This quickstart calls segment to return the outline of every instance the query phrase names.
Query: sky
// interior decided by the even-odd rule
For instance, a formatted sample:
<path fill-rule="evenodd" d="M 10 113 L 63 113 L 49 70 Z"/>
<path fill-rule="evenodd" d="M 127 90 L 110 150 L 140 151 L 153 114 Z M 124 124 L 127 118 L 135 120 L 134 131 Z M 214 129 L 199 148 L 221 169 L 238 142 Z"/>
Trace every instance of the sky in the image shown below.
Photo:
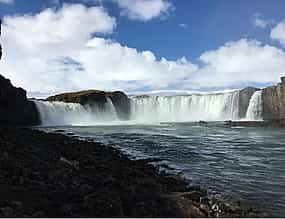
<path fill-rule="evenodd" d="M 285 75 L 285 0 L 242 0 L 236 1 L 226 0 L 67 0 L 0 0 L 0 16 L 3 21 L 1 42 L 4 54 L 3 59 L 0 63 L 0 73 L 9 78 L 14 85 L 24 87 L 31 96 L 47 95 L 62 92 L 90 89 L 110 90 L 120 90 L 130 93 L 144 93 L 157 90 L 174 90 L 209 91 L 238 89 L 248 86 L 263 87 L 279 82 L 279 77 Z"/>

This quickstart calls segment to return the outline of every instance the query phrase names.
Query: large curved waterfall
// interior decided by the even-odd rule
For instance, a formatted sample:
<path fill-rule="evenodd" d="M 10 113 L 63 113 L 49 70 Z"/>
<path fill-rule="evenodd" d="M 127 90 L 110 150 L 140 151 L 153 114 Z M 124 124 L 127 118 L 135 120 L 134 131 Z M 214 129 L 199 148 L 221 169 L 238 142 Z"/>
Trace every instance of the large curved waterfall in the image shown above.
<path fill-rule="evenodd" d="M 202 120 L 209 121 L 230 120 L 230 119 L 234 120 L 239 119 L 238 109 L 239 101 L 239 91 L 227 93 L 202 95 L 198 94 L 185 96 L 161 96 L 149 97 L 145 96 L 141 97 L 136 97 L 132 99 L 131 109 L 132 115 L 131 119 L 138 121 L 145 122 L 149 121 L 166 122 L 176 122 L 195 121 Z"/>
<path fill-rule="evenodd" d="M 257 91 L 251 96 L 249 96 L 247 102 L 248 106 L 246 115 L 241 118 L 240 105 L 245 105 L 240 103 L 240 91 L 234 91 L 234 92 L 211 94 L 196 94 L 181 96 L 137 96 L 130 98 L 130 113 L 129 120 L 135 123 L 171 122 L 184 122 L 204 120 L 205 121 L 214 121 L 237 120 L 243 119 L 250 120 L 258 120 L 262 119 L 262 104 L 261 91 Z M 88 105 L 82 105 L 75 103 L 52 102 L 44 101 L 36 101 L 36 105 L 39 111 L 43 125 L 92 125 L 110 122 L 119 121 L 115 107 L 109 97 L 107 101 L 102 109 L 93 104 L 92 106 Z"/>

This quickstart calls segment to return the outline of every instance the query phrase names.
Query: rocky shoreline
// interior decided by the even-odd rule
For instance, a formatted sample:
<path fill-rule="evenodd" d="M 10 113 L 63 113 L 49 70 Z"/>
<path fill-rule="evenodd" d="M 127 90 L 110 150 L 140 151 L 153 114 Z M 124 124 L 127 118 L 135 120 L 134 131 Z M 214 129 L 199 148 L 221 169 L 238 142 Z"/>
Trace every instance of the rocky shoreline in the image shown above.
<path fill-rule="evenodd" d="M 149 164 L 149 160 L 143 160 L 133 161 L 112 147 L 89 141 L 83 141 L 57 133 L 47 133 L 27 128 L 0 127 L 0 217 L 256 217 L 264 215 L 250 207 L 237 202 L 229 204 L 216 200 L 210 200 L 207 196 L 207 191 L 199 187 L 190 187 L 187 181 L 179 176 L 159 172 L 158 168 Z"/>

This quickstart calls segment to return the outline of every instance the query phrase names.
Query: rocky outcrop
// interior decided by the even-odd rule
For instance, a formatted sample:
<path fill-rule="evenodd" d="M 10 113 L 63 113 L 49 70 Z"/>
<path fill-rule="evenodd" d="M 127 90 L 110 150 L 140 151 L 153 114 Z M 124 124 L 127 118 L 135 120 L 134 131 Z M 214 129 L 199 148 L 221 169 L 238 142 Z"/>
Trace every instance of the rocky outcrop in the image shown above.
<path fill-rule="evenodd" d="M 39 120 L 39 115 L 37 110 L 35 104 L 27 99 L 26 92 L 24 89 L 14 87 L 9 80 L 0 75 L 0 125 L 15 125 L 19 126 L 24 125 L 35 125 L 39 124 L 40 118 Z"/>
<path fill-rule="evenodd" d="M 263 119 L 268 120 L 277 119 L 281 119 L 285 118 L 285 79 L 283 76 L 281 79 L 282 83 L 277 84 L 279 85 L 268 87 L 263 89 L 262 93 L 263 109 Z"/>
<path fill-rule="evenodd" d="M 79 103 L 83 105 L 91 105 L 91 106 L 95 105 L 101 109 L 104 109 L 106 103 L 107 103 L 109 97 L 112 102 L 116 110 L 117 114 L 119 118 L 125 120 L 129 118 L 130 112 L 130 101 L 128 97 L 123 92 L 119 91 L 111 92 L 107 92 L 96 90 L 87 90 L 85 91 L 76 92 L 70 93 L 65 93 L 49 97 L 45 100 L 50 101 L 60 101 L 68 103 Z"/>
<path fill-rule="evenodd" d="M 245 118 L 246 116 L 247 111 L 249 104 L 251 98 L 254 93 L 255 92 L 260 89 L 258 89 L 253 87 L 248 87 L 241 90 L 240 89 L 239 96 L 239 118 Z"/>

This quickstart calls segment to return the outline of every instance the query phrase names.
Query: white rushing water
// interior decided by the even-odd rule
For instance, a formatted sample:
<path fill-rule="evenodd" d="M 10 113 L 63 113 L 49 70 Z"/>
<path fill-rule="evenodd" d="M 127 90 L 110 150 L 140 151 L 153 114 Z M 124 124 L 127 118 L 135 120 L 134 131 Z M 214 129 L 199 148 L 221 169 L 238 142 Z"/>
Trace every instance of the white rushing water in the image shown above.
<path fill-rule="evenodd" d="M 262 91 L 260 90 L 258 91 L 256 91 L 252 96 L 250 100 L 246 115 L 246 120 L 251 120 L 253 121 L 258 120 L 262 120 Z"/>
<path fill-rule="evenodd" d="M 239 118 L 239 91 L 234 91 L 234 92 L 211 94 L 195 94 L 180 96 L 139 96 L 131 98 L 131 111 L 129 123 L 146 123 L 169 122 L 187 122 L 203 120 L 206 121 L 219 121 L 244 119 L 249 120 L 258 120 L 262 119 L 262 104 L 261 91 L 256 91 L 251 98 L 248 109 L 247 108 L 246 118 Z M 95 106 L 84 106 L 74 103 L 53 102 L 43 101 L 35 101 L 40 114 L 43 125 L 91 125 L 115 123 L 120 125 L 120 121 L 117 115 L 116 110 L 110 98 L 108 97 L 103 109 L 101 109 Z"/>
<path fill-rule="evenodd" d="M 239 119 L 238 115 L 239 95 L 239 91 L 234 92 L 217 94 L 197 95 L 199 94 L 184 96 L 164 96 L 142 97 L 136 97 L 132 98 L 132 102 L 131 107 L 132 115 L 131 119 L 142 122 L 146 121 L 169 122 L 174 122 L 197 121 L 202 120 L 209 121 L 234 120 Z"/>
<path fill-rule="evenodd" d="M 95 125 L 99 123 L 109 122 L 118 120 L 115 108 L 111 100 L 107 97 L 107 102 L 104 107 L 104 110 L 100 109 L 97 107 L 91 107 L 87 105 L 84 106 L 80 104 L 76 103 L 68 103 L 53 101 L 55 102 L 43 101 L 34 101 L 40 113 L 40 117 L 43 125 L 51 126 L 56 125 Z"/>

